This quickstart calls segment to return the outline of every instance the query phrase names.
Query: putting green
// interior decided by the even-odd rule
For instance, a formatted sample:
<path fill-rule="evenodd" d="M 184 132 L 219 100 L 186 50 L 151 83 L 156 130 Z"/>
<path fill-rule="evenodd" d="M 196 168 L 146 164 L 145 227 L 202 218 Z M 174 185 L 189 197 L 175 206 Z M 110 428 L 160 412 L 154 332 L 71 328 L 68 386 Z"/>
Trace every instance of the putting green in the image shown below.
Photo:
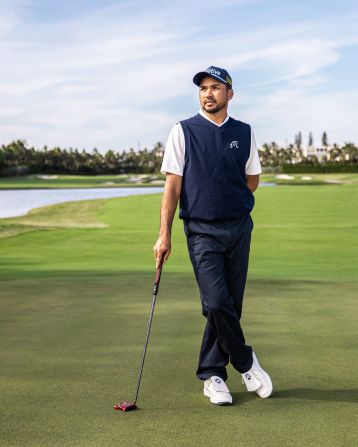
<path fill-rule="evenodd" d="M 350 184 L 323 186 L 284 186 L 260 188 L 255 194 L 254 227 L 249 274 L 244 305 L 243 325 L 247 341 L 253 345 L 260 361 L 272 376 L 276 393 L 268 400 L 246 392 L 238 374 L 230 366 L 228 385 L 234 397 L 234 406 L 223 407 L 212 406 L 202 394 L 202 383 L 196 379 L 195 372 L 204 321 L 200 314 L 200 301 L 189 261 L 181 222 L 176 217 L 173 232 L 173 252 L 163 271 L 140 395 L 139 410 L 125 414 L 112 411 L 113 403 L 133 398 L 151 303 L 154 261 L 151 253 L 158 231 L 160 196 L 155 195 L 55 205 L 18 219 L 3 219 L 0 228 L 1 323 L 0 328 L 1 423 L 0 446 L 107 446 L 115 444 L 137 446 L 344 446 L 356 445 L 357 360 L 354 354 L 357 307 L 357 258 L 358 224 L 357 219 L 358 185 Z"/>

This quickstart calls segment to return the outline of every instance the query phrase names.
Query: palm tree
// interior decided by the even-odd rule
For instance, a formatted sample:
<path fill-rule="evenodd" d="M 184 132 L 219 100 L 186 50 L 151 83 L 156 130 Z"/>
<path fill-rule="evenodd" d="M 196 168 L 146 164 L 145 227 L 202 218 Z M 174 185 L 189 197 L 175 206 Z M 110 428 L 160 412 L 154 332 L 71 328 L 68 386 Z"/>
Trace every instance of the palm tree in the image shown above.
<path fill-rule="evenodd" d="M 325 147 L 329 146 L 328 145 L 328 137 L 326 132 L 324 131 L 322 135 L 322 145 Z"/>

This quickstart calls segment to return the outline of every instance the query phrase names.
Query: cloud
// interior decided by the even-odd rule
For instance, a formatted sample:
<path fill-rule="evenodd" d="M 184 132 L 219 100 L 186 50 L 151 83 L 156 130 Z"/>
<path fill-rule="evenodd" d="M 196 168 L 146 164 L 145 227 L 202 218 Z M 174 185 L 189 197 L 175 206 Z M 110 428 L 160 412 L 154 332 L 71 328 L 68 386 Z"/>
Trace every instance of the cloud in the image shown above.
<path fill-rule="evenodd" d="M 298 89 L 284 88 L 262 98 L 260 102 L 252 103 L 245 108 L 245 117 L 248 122 L 252 123 L 258 144 L 274 141 L 280 144 L 293 143 L 293 137 L 299 130 L 303 131 L 304 143 L 307 144 L 308 134 L 311 130 L 315 138 L 315 143 L 319 144 L 323 130 L 328 132 L 330 142 L 341 142 L 352 141 L 352 131 L 355 127 L 356 119 L 358 115 L 358 91 L 348 92 L 311 93 L 307 95 L 305 89 Z"/>
<path fill-rule="evenodd" d="M 170 128 L 179 119 L 184 118 L 182 108 L 176 110 L 175 103 L 189 94 L 187 114 L 196 113 L 197 107 L 195 89 L 191 81 L 194 72 L 212 64 L 229 67 L 236 77 L 243 73 L 243 81 L 233 101 L 232 110 L 234 115 L 255 125 L 258 143 L 273 139 L 280 142 L 287 138 L 292 139 L 296 130 L 333 129 L 338 138 L 358 139 L 350 116 L 356 109 L 357 84 L 352 84 L 350 93 L 333 89 L 330 77 L 325 71 L 340 62 L 343 50 L 358 43 L 352 26 L 355 20 L 354 15 L 271 25 L 259 23 L 250 29 L 218 27 L 208 34 L 207 9 L 202 12 L 202 21 L 181 10 L 184 5 L 151 9 L 151 3 L 143 1 L 109 5 L 59 20 L 35 22 L 31 10 L 31 1 L 0 2 L 0 26 L 7 31 L 0 34 L 0 52 L 2 56 L 2 72 L 0 84 L 0 139 L 5 143 L 17 138 L 25 138 L 32 146 L 55 145 L 118 150 L 138 145 L 149 146 L 160 140 L 165 141 Z M 248 1 L 227 1 L 219 7 L 224 11 L 227 6 L 249 7 Z M 332 105 L 346 121 L 334 119 L 328 103 Z"/>

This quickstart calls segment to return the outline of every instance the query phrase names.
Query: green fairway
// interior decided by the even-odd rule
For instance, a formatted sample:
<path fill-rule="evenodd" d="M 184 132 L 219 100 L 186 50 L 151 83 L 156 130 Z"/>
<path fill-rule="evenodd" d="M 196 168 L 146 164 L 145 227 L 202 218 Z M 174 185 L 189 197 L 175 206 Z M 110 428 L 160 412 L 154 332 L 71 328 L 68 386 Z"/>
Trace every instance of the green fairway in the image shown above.
<path fill-rule="evenodd" d="M 163 175 L 149 174 L 136 174 L 130 175 L 124 174 L 122 175 L 33 175 L 14 177 L 0 177 L 0 189 L 34 189 L 43 188 L 47 189 L 60 188 L 102 188 L 144 186 L 160 186 L 160 182 L 164 182 L 165 177 Z"/>
<path fill-rule="evenodd" d="M 262 187 L 257 190 L 249 273 L 244 303 L 243 322 L 247 342 L 253 346 L 260 362 L 272 377 L 275 393 L 270 399 L 262 399 L 245 391 L 240 375 L 230 366 L 228 385 L 235 401 L 231 407 L 214 407 L 202 393 L 202 383 L 194 377 L 204 323 L 199 296 L 188 255 L 181 221 L 176 217 L 173 230 L 173 252 L 163 271 L 143 378 L 138 411 L 127 413 L 112 410 L 114 402 L 133 399 L 151 304 L 154 264 L 152 252 L 159 226 L 160 195 L 142 196 L 54 205 L 19 218 L 0 220 L 0 251 L 1 311 L 0 338 L 1 446 L 68 446 L 103 447 L 115 445 L 148 447 L 285 446 L 357 446 L 357 368 L 356 343 L 357 309 L 358 176 L 350 174 L 341 185 Z"/>
<path fill-rule="evenodd" d="M 164 179 L 164 175 L 149 174 L 137 175 L 124 174 L 122 175 L 34 175 L 14 177 L 0 177 L 0 190 L 5 189 L 33 189 L 44 188 L 48 189 L 57 188 L 94 188 L 137 187 L 160 186 Z M 273 182 L 280 185 L 311 185 L 354 184 L 358 184 L 358 175 L 353 173 L 343 173 L 321 174 L 317 173 L 311 174 L 296 174 L 286 174 L 287 178 L 283 177 L 278 174 L 263 174 L 259 177 L 261 182 Z"/>

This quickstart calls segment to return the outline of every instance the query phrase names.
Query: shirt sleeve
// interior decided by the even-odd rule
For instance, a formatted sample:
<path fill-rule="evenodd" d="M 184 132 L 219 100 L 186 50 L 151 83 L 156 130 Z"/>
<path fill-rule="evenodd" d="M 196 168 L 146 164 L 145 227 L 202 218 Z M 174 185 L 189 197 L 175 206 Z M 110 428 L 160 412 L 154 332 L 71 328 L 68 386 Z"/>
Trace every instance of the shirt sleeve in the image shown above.
<path fill-rule="evenodd" d="M 171 130 L 166 144 L 162 163 L 160 172 L 163 174 L 169 173 L 173 173 L 178 175 L 183 176 L 184 169 L 185 151 L 185 141 L 182 127 L 180 123 L 177 123 Z"/>
<path fill-rule="evenodd" d="M 248 160 L 246 164 L 246 169 L 245 171 L 247 175 L 257 175 L 262 173 L 261 163 L 260 162 L 258 150 L 256 143 L 255 137 L 251 126 L 251 142 L 250 155 Z"/>

